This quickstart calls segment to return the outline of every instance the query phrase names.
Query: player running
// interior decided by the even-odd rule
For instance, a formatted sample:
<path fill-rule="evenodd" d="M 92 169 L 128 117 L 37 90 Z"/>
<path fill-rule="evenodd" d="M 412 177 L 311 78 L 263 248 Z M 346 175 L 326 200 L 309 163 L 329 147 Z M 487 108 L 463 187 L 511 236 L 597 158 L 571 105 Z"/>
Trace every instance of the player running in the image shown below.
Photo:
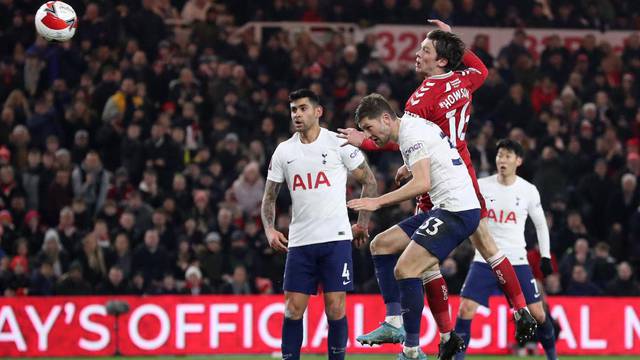
<path fill-rule="evenodd" d="M 393 271 L 394 279 L 379 277 L 381 289 L 395 283 L 399 288 L 401 311 L 406 332 L 403 349 L 397 359 L 427 359 L 419 346 L 420 325 L 424 303 L 422 274 L 443 260 L 477 228 L 480 218 L 480 204 L 474 190 L 471 179 L 458 153 L 447 137 L 437 125 L 407 113 L 399 120 L 384 97 L 378 94 L 371 94 L 362 99 L 356 111 L 356 121 L 365 134 L 382 147 L 390 141 L 398 143 L 406 167 L 412 171 L 413 177 L 399 189 L 375 198 L 362 198 L 349 201 L 348 206 L 355 210 L 374 210 L 410 199 L 427 191 L 433 204 L 432 209 L 408 218 L 386 231 L 395 231 L 396 252 L 401 254 Z M 443 338 L 441 349 L 450 339 Z"/>
<path fill-rule="evenodd" d="M 487 228 L 486 209 L 477 181 L 465 140 L 465 134 L 470 112 L 472 93 L 481 86 L 488 72 L 481 60 L 465 47 L 464 42 L 450 31 L 451 27 L 438 20 L 428 20 L 440 28 L 429 32 L 416 54 L 416 71 L 426 78 L 405 103 L 405 114 L 425 119 L 438 125 L 457 149 L 472 181 L 481 209 L 481 221 L 477 229 L 470 237 L 471 242 L 489 264 L 493 272 L 500 281 L 501 287 L 515 311 L 516 337 L 520 342 L 525 342 L 534 335 L 537 324 L 529 312 L 517 277 L 509 260 L 497 247 Z M 370 244 L 371 253 L 381 291 L 386 307 L 386 317 L 381 326 L 370 333 L 357 337 L 358 341 L 364 344 L 375 344 L 400 342 L 405 338 L 400 313 L 398 285 L 394 284 L 382 285 L 388 279 L 393 279 L 392 272 L 398 257 L 398 238 L 404 234 L 401 229 L 394 227 L 376 236 Z M 446 357 L 452 356 L 455 351 L 463 347 L 463 341 L 454 333 L 449 311 L 447 286 L 436 264 L 424 274 L 424 285 L 430 307 L 438 326 Z M 364 133 L 353 129 L 339 129 L 341 135 L 348 143 L 366 150 L 398 150 L 398 143 L 389 142 L 382 146 L 365 137 Z M 428 194 L 422 194 L 418 203 L 420 211 L 428 211 L 434 206 Z M 405 165 L 398 170 L 396 181 L 409 177 L 409 169 Z M 461 71 L 454 71 L 461 61 L 468 69 Z"/>
<path fill-rule="evenodd" d="M 516 175 L 517 168 L 522 164 L 524 151 L 520 143 L 504 138 L 497 143 L 496 167 L 498 171 L 496 175 L 483 178 L 478 181 L 481 190 L 487 203 L 488 213 L 488 227 L 498 246 L 506 255 L 513 265 L 523 291 L 529 310 L 538 323 L 537 336 L 542 345 L 549 360 L 557 359 L 555 344 L 554 327 L 550 318 L 546 316 L 542 301 L 542 297 L 527 260 L 526 245 L 524 235 L 525 223 L 528 215 L 534 223 L 542 259 L 540 267 L 545 277 L 553 272 L 550 251 L 549 233 L 544 212 L 541 205 L 539 192 L 535 186 Z M 488 306 L 489 296 L 500 292 L 498 281 L 492 274 L 490 267 L 476 249 L 475 256 L 462 288 L 462 298 L 456 322 L 455 331 L 465 340 L 465 345 L 469 344 L 471 323 L 479 305 Z M 465 355 L 463 351 L 455 356 L 457 360 L 463 360 Z"/>
<path fill-rule="evenodd" d="M 346 204 L 346 188 L 347 176 L 349 171 L 362 186 L 362 196 L 375 196 L 377 192 L 376 180 L 360 150 L 352 146 L 342 147 L 336 134 L 319 126 L 319 119 L 324 114 L 317 95 L 308 89 L 300 89 L 289 94 L 291 117 L 296 133 L 289 139 L 279 144 L 273 154 L 269 167 L 261 211 L 262 220 L 270 246 L 275 250 L 288 252 L 284 273 L 285 315 L 282 331 L 282 358 L 289 360 L 299 360 L 303 336 L 303 324 L 302 319 L 310 294 L 316 294 L 318 283 L 322 284 L 324 292 L 325 311 L 328 319 L 328 360 L 344 360 L 348 333 L 345 305 L 346 291 L 353 290 L 353 277 L 351 239 L 360 247 L 368 238 L 367 228 L 371 212 L 360 210 L 357 224 L 350 225 Z M 293 212 L 288 239 L 274 227 L 276 198 L 281 186 L 286 181 L 292 200 Z"/>

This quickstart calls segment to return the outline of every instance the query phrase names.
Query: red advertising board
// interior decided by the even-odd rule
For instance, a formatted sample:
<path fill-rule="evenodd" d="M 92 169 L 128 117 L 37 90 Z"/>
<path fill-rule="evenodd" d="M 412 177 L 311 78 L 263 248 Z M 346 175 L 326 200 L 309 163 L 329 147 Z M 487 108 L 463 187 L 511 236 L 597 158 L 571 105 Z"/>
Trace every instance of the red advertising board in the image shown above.
<path fill-rule="evenodd" d="M 35 356 L 110 355 L 116 351 L 116 337 L 120 353 L 128 355 L 169 354 L 227 354 L 272 353 L 279 351 L 281 325 L 284 307 L 281 296 L 163 296 L 159 297 L 117 297 L 129 303 L 130 311 L 118 319 L 118 336 L 115 335 L 116 318 L 107 314 L 104 304 L 114 298 L 100 297 L 0 298 L 0 357 Z M 579 298 L 557 297 L 549 299 L 552 315 L 562 326 L 558 346 L 559 354 L 615 354 L 640 355 L 640 298 Z M 493 298 L 489 308 L 481 308 L 473 324 L 469 353 L 498 354 L 509 353 L 513 340 L 513 325 L 508 307 L 502 298 Z M 380 296 L 348 296 L 347 313 L 349 321 L 348 353 L 396 353 L 400 346 L 361 347 L 354 341 L 355 337 L 376 327 L 384 315 L 384 307 Z M 325 353 L 327 327 L 321 297 L 313 297 L 304 321 L 305 335 L 303 352 Z M 437 353 L 438 330 L 429 310 L 425 308 L 420 342 L 427 353 Z M 458 298 L 451 297 L 453 316 L 458 304 Z"/>

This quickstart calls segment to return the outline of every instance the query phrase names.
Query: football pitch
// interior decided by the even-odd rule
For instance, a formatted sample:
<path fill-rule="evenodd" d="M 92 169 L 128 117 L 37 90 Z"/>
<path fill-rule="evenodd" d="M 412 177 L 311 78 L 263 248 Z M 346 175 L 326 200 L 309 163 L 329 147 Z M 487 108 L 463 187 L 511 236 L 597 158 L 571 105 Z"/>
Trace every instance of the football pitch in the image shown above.
<path fill-rule="evenodd" d="M 29 358 L 36 360 L 45 360 L 43 359 L 58 360 L 66 359 L 73 360 L 171 360 L 176 359 L 185 360 L 189 359 L 198 360 L 269 360 L 280 359 L 280 357 L 265 355 L 217 355 L 213 356 L 160 356 L 138 357 L 129 357 L 125 356 L 115 357 L 93 357 L 89 358 L 75 357 L 35 358 Z M 510 356 L 492 356 L 470 355 L 465 359 L 476 360 L 543 360 L 547 358 L 541 356 L 530 356 L 526 357 Z M 346 359 L 353 360 L 392 360 L 396 359 L 396 355 L 390 354 L 360 355 L 351 355 L 347 354 Z M 600 360 L 625 359 L 637 359 L 637 357 L 631 356 L 561 356 L 560 359 Z M 316 360 L 327 359 L 326 355 L 307 355 L 303 354 L 301 360 Z M 428 359 L 438 359 L 435 355 L 428 355 Z"/>

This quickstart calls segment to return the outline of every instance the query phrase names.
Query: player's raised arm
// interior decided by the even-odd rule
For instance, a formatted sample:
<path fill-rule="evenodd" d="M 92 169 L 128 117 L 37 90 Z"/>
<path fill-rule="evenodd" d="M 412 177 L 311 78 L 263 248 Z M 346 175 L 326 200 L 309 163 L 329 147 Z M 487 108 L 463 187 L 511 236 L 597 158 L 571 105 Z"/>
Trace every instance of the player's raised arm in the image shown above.
<path fill-rule="evenodd" d="M 261 213 L 262 222 L 264 227 L 264 230 L 270 246 L 277 251 L 287 252 L 287 242 L 285 235 L 275 229 L 275 204 L 278 193 L 282 185 L 282 182 L 275 182 L 271 180 L 266 180 L 265 189 L 262 202 Z"/>
<path fill-rule="evenodd" d="M 362 185 L 362 189 L 361 198 L 368 197 L 373 197 L 377 196 L 377 181 L 366 160 L 364 160 L 356 169 L 351 172 L 352 176 Z M 355 244 L 358 248 L 363 245 L 369 237 L 368 230 L 368 226 L 371 215 L 371 211 L 359 211 L 357 223 L 352 228 Z"/>
<path fill-rule="evenodd" d="M 393 191 L 376 198 L 367 198 L 355 199 L 348 202 L 348 206 L 355 210 L 367 210 L 374 211 L 382 207 L 398 203 L 415 197 L 418 195 L 428 192 L 431 186 L 430 173 L 430 160 L 427 158 L 423 158 L 412 165 L 412 173 L 413 177 L 403 186 Z"/>
<path fill-rule="evenodd" d="M 383 146 L 376 145 L 374 141 L 366 138 L 364 132 L 358 130 L 353 128 L 349 128 L 345 129 L 340 128 L 336 130 L 339 132 L 338 137 L 343 139 L 347 141 L 341 146 L 351 145 L 355 146 L 365 151 L 398 151 L 399 147 L 397 143 L 393 142 L 394 141 L 389 142 Z"/>

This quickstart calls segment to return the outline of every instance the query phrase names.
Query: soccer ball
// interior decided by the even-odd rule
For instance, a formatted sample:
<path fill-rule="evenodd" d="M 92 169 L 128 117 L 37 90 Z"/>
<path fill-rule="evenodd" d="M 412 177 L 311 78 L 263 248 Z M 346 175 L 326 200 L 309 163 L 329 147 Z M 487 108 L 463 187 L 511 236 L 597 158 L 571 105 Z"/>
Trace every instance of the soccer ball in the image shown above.
<path fill-rule="evenodd" d="M 61 1 L 48 1 L 39 8 L 35 17 L 35 26 L 38 33 L 44 38 L 49 41 L 63 42 L 69 40 L 74 36 L 78 23 L 74 9 L 69 5 Z"/>

